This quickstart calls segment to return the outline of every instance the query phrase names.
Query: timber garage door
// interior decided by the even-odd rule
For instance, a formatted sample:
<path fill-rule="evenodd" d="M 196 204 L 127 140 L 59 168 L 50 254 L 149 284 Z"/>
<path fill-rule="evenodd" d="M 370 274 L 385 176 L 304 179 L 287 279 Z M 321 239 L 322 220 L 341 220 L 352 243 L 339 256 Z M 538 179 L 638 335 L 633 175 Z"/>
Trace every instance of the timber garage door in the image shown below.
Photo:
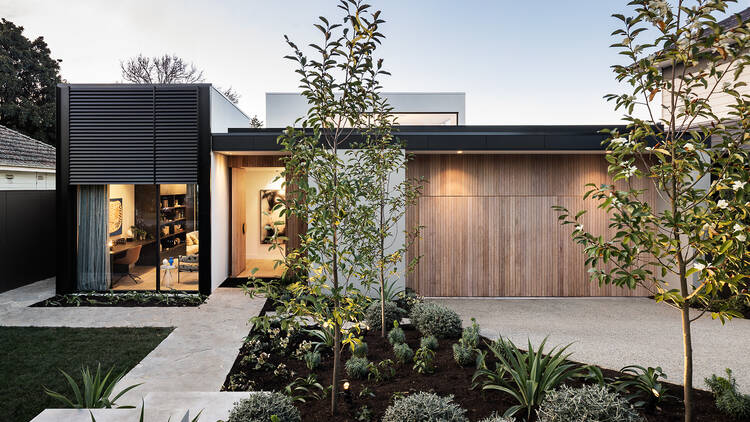
<path fill-rule="evenodd" d="M 407 212 L 407 226 L 412 227 L 418 224 L 423 226 L 421 236 L 409 251 L 410 258 L 420 254 L 421 258 L 415 271 L 408 276 L 407 285 L 425 296 L 608 296 L 648 295 L 646 290 L 632 291 L 611 286 L 600 287 L 589 279 L 584 263 L 582 248 L 570 239 L 572 227 L 560 227 L 553 205 L 562 205 L 573 211 L 588 209 L 584 225 L 596 233 L 607 233 L 607 217 L 592 200 L 582 201 L 586 183 L 602 184 L 607 181 L 606 162 L 601 154 L 561 155 L 522 154 L 500 155 L 418 155 L 409 163 L 408 177 L 425 177 L 427 182 L 417 205 Z"/>

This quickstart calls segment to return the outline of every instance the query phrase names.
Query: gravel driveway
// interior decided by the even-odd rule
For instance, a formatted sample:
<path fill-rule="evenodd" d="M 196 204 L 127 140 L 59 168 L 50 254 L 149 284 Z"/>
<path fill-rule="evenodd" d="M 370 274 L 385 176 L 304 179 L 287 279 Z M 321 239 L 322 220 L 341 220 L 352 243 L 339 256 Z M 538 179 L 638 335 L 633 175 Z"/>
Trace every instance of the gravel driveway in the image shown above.
<path fill-rule="evenodd" d="M 462 317 L 465 325 L 470 324 L 471 317 L 475 317 L 481 326 L 482 334 L 493 339 L 500 335 L 509 338 L 520 347 L 526 344 L 528 337 L 535 346 L 549 335 L 548 345 L 573 344 L 570 349 L 574 360 L 613 369 L 633 364 L 644 366 L 661 366 L 667 375 L 669 382 L 682 384 L 682 344 L 680 315 L 677 310 L 645 298 L 541 298 L 537 299 L 430 299 L 455 309 Z M 706 389 L 703 379 L 714 373 L 721 374 L 727 366 L 732 369 L 742 392 L 750 392 L 750 320 L 736 319 L 723 324 L 707 315 L 693 323 L 694 386 Z"/>

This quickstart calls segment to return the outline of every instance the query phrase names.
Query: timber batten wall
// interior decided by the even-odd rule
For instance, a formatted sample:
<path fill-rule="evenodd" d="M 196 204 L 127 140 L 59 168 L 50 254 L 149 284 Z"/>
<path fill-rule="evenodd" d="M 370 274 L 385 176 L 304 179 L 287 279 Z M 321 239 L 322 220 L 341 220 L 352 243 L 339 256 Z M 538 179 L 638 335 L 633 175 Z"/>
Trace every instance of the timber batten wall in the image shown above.
<path fill-rule="evenodd" d="M 597 202 L 583 199 L 587 183 L 608 183 L 607 164 L 602 154 L 488 154 L 483 155 L 417 155 L 408 165 L 407 178 L 426 178 L 422 198 L 407 212 L 407 227 L 424 226 L 420 237 L 408 252 L 408 259 L 421 255 L 417 269 L 407 277 L 407 286 L 426 296 L 644 296 L 650 293 L 643 289 L 630 290 L 612 286 L 600 286 L 589 279 L 581 247 L 570 238 L 572 227 L 559 224 L 553 205 L 562 205 L 574 213 L 582 209 L 588 210 L 584 220 L 585 228 L 596 233 L 607 233 L 608 215 L 596 208 Z M 649 202 L 656 202 L 652 189 L 647 193 Z M 647 187 L 647 181 L 638 181 L 641 187 Z"/>

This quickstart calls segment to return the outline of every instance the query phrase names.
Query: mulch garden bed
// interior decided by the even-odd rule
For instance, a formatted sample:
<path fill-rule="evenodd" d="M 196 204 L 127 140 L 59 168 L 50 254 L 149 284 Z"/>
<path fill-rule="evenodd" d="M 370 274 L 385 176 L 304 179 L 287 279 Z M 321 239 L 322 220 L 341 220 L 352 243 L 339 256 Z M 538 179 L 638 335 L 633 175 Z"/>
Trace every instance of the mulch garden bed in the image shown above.
<path fill-rule="evenodd" d="M 31 307 L 196 307 L 204 303 L 208 297 L 199 293 L 157 292 L 114 292 L 110 293 L 100 292 L 87 292 L 62 295 L 57 295 L 31 305 Z"/>
<path fill-rule="evenodd" d="M 452 345 L 456 340 L 444 339 L 439 341 L 439 348 L 435 355 L 436 373 L 429 375 L 420 374 L 412 369 L 412 363 L 398 364 L 388 340 L 380 337 L 380 332 L 365 332 L 361 334 L 368 347 L 367 359 L 374 363 L 389 359 L 394 361 L 396 373 L 391 380 L 377 382 L 371 379 L 359 380 L 346 379 L 343 363 L 352 356 L 348 347 L 342 354 L 343 380 L 350 383 L 349 391 L 339 402 L 338 421 L 380 420 L 386 409 L 393 401 L 395 396 L 402 396 L 422 391 L 454 396 L 454 401 L 467 410 L 466 416 L 473 422 L 489 416 L 494 412 L 502 413 L 516 403 L 510 395 L 500 392 L 471 389 L 475 367 L 461 368 L 453 358 Z M 285 349 L 287 353 L 270 353 L 268 369 L 255 370 L 248 344 L 243 345 L 235 362 L 222 387 L 222 391 L 281 391 L 295 379 L 315 374 L 318 382 L 324 386 L 331 385 L 332 352 L 322 353 L 321 365 L 312 372 L 307 368 L 304 361 L 291 354 L 303 340 L 313 341 L 312 336 L 299 332 Z M 652 413 L 642 413 L 647 422 L 683 422 L 682 386 L 663 382 L 674 399 L 664 403 Z M 694 422 L 713 422 L 731 420 L 716 408 L 712 393 L 695 389 L 694 394 Z M 330 420 L 330 396 L 320 400 L 312 399 L 296 403 L 304 421 Z M 412 325 L 402 325 L 406 336 L 406 342 L 415 351 L 419 348 L 420 334 Z M 601 368 L 604 378 L 614 378 L 624 375 L 617 371 Z M 581 378 L 565 383 L 571 386 L 579 386 L 585 383 Z M 488 367 L 493 368 L 495 360 L 490 352 L 487 356 Z M 273 373 L 280 363 L 285 365 L 284 373 Z M 273 310 L 272 304 L 266 302 L 262 314 Z M 360 418 L 364 407 L 369 410 L 370 418 Z M 488 339 L 482 338 L 480 349 L 487 350 Z M 251 331 L 248 338 L 258 333 Z"/>

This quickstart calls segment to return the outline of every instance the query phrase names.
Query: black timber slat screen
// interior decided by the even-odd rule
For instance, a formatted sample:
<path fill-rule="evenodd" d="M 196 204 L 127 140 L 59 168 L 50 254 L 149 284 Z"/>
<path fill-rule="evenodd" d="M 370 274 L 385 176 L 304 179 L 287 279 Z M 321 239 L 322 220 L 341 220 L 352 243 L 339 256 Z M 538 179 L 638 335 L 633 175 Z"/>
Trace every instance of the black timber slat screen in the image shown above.
<path fill-rule="evenodd" d="M 155 116 L 155 175 L 156 183 L 198 183 L 198 148 L 199 138 L 198 115 L 198 87 L 174 88 L 169 87 L 156 89 Z"/>
<path fill-rule="evenodd" d="M 143 184 L 166 183 L 198 183 L 198 150 L 199 138 L 198 115 L 198 86 L 174 87 L 146 85 L 130 87 L 71 87 L 69 95 L 69 139 L 70 149 L 69 184 Z"/>
<path fill-rule="evenodd" d="M 154 177 L 153 127 L 154 107 L 153 88 L 149 86 L 144 88 L 106 89 L 71 88 L 69 96 L 70 184 L 144 183 L 153 183 Z"/>

